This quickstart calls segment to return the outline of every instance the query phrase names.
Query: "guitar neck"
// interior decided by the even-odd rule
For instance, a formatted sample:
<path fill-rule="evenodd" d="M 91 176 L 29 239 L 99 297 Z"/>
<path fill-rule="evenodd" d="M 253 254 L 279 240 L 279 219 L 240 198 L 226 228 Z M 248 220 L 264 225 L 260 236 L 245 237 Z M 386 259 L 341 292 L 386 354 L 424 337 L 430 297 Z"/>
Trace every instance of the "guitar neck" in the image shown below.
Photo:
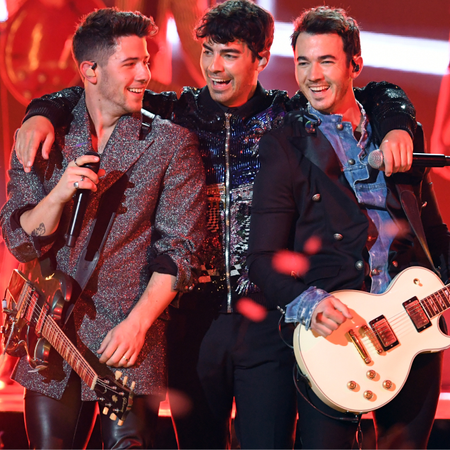
<path fill-rule="evenodd" d="M 420 302 L 430 319 L 435 317 L 450 308 L 450 284 L 445 286 L 441 289 L 426 297 L 420 301 Z"/>
<path fill-rule="evenodd" d="M 67 337 L 51 316 L 46 316 L 41 332 L 43 336 L 70 365 L 87 385 L 93 390 L 97 382 L 98 377 L 96 373 L 80 353 L 73 343 Z"/>

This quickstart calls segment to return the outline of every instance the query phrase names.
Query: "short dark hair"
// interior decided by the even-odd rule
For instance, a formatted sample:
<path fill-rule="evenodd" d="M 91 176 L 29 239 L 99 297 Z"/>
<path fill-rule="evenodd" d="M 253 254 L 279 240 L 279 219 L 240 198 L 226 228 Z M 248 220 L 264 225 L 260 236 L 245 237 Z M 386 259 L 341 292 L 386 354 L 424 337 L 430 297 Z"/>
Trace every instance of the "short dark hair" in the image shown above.
<path fill-rule="evenodd" d="M 158 30 L 152 18 L 147 17 L 138 12 L 120 11 L 116 8 L 102 8 L 94 11 L 83 17 L 75 32 L 72 45 L 72 49 L 73 55 L 78 64 L 84 61 L 94 61 L 101 65 L 107 62 L 108 58 L 114 53 L 118 38 L 126 36 L 131 36 L 135 35 L 141 38 L 155 35 Z"/>
<path fill-rule="evenodd" d="M 294 32 L 291 37 L 291 44 L 294 50 L 299 33 L 305 32 L 311 34 L 337 34 L 342 38 L 344 50 L 347 56 L 347 62 L 350 64 L 354 57 L 361 55 L 360 35 L 359 28 L 356 20 L 348 16 L 345 10 L 338 8 L 333 8 L 326 6 L 322 6 L 305 10 L 294 22 Z"/>
<path fill-rule="evenodd" d="M 207 11 L 201 19 L 195 30 L 195 35 L 197 39 L 210 38 L 213 42 L 223 44 L 235 41 L 243 41 L 258 59 L 262 58 L 260 53 L 265 50 L 269 50 L 273 42 L 274 32 L 274 20 L 272 15 L 267 11 L 250 1 L 246 0 L 228 0 Z"/>

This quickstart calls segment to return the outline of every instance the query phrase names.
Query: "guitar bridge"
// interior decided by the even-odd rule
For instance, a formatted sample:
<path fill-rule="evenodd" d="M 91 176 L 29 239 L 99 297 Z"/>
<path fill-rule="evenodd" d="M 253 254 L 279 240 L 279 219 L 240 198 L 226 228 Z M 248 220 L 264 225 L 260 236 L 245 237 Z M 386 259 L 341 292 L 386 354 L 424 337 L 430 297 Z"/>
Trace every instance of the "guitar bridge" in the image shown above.
<path fill-rule="evenodd" d="M 420 332 L 428 328 L 432 325 L 431 322 L 417 297 L 413 297 L 402 304 L 415 327 L 418 332 Z"/>
<path fill-rule="evenodd" d="M 388 321 L 383 314 L 369 322 L 370 326 L 374 332 L 384 351 L 386 351 L 398 345 L 399 343 L 398 339 Z"/>
<path fill-rule="evenodd" d="M 365 364 L 370 364 L 372 361 L 367 351 L 358 336 L 353 330 L 349 330 L 348 333 L 347 333 L 357 350 L 363 360 Z"/>

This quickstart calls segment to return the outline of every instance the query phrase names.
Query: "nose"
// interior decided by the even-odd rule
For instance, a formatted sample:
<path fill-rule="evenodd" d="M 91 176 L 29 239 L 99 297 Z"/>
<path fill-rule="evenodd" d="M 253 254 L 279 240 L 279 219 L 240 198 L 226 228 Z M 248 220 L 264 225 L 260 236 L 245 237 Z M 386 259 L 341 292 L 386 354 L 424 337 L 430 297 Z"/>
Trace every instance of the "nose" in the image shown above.
<path fill-rule="evenodd" d="M 143 63 L 138 64 L 137 72 L 136 75 L 136 79 L 141 82 L 147 83 L 150 81 L 151 77 L 151 73 L 149 67 L 147 63 L 141 62 Z"/>
<path fill-rule="evenodd" d="M 220 55 L 216 54 L 212 56 L 208 69 L 211 72 L 215 73 L 223 71 L 223 67 L 222 58 Z"/>
<path fill-rule="evenodd" d="M 322 79 L 323 75 L 323 72 L 320 64 L 318 63 L 311 63 L 309 69 L 308 76 L 309 80 L 314 81 Z"/>

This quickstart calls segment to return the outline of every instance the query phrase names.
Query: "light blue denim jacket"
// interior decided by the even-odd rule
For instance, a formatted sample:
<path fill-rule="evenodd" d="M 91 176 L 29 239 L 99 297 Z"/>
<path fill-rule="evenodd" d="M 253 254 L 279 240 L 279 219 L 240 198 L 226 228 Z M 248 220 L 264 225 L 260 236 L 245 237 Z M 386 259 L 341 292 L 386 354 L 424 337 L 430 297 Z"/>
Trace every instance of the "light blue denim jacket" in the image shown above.
<path fill-rule="evenodd" d="M 376 148 L 373 142 L 368 143 L 371 131 L 371 127 L 364 109 L 359 105 L 363 116 L 360 142 L 355 139 L 351 123 L 343 121 L 341 115 L 330 115 L 322 114 L 308 104 L 308 112 L 320 120 L 319 128 L 331 144 L 341 163 L 342 169 L 347 180 L 354 192 L 359 204 L 365 207 L 378 232 L 378 236 L 369 251 L 369 262 L 372 280 L 371 287 L 371 293 L 383 293 L 387 288 L 391 279 L 388 272 L 388 254 L 390 246 L 398 229 L 386 209 L 387 188 L 383 172 L 379 171 L 376 181 L 372 183 L 366 181 L 369 177 L 369 170 L 366 156 Z M 285 322 L 298 322 L 309 328 L 313 312 L 318 303 L 331 294 L 314 286 L 311 286 L 287 305 Z"/>

